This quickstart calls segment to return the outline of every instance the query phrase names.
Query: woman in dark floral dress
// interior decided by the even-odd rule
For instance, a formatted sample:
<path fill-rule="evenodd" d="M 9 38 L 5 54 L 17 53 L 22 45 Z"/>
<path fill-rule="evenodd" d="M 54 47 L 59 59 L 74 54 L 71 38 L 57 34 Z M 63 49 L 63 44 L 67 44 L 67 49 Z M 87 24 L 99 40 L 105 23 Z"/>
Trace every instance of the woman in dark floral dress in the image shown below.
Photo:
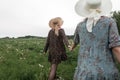
<path fill-rule="evenodd" d="M 63 21 L 60 17 L 56 17 L 56 18 L 51 19 L 49 23 L 49 25 L 52 29 L 49 31 L 45 47 L 44 48 L 44 52 L 46 53 L 49 48 L 49 52 L 47 53 L 49 53 L 48 60 L 51 64 L 51 68 L 49 78 L 48 80 L 54 80 L 56 76 L 56 72 L 58 64 L 62 61 L 68 60 L 67 59 L 67 58 L 65 46 L 65 44 L 67 48 L 69 44 L 68 41 L 68 40 L 63 29 L 61 27 L 63 23 Z"/>
<path fill-rule="evenodd" d="M 111 9 L 111 4 L 110 0 L 79 0 L 77 4 L 76 5 L 76 12 L 80 15 L 86 17 L 86 19 L 79 23 L 75 31 L 74 41 L 74 45 L 71 48 L 72 51 L 74 47 L 75 48 L 76 45 L 80 44 L 80 49 L 78 53 L 78 61 L 74 76 L 73 80 L 120 80 L 120 75 L 119 70 L 118 70 L 116 65 L 115 64 L 115 56 L 119 62 L 120 64 L 120 38 L 115 20 L 109 17 L 103 15 L 105 15 L 106 14 L 102 14 L 107 12 L 109 13 Z M 85 1 L 86 4 L 84 6 L 82 5 Z M 80 8 L 84 8 L 85 9 L 80 9 Z M 87 10 L 86 8 L 87 6 Z"/>

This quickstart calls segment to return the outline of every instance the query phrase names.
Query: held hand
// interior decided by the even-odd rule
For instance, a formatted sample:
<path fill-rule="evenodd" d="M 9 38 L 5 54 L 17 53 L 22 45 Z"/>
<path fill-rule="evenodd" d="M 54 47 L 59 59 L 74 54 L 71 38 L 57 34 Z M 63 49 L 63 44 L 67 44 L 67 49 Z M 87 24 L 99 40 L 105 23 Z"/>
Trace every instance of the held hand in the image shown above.
<path fill-rule="evenodd" d="M 69 50 L 69 51 L 73 51 L 73 50 L 72 46 L 68 46 Z"/>
<path fill-rule="evenodd" d="M 70 51 L 74 51 L 72 50 L 77 46 L 74 44 L 69 48 Z"/>
<path fill-rule="evenodd" d="M 71 44 L 68 46 L 69 50 L 69 51 L 73 51 L 73 50 L 75 46 L 73 42 L 74 41 L 70 41 Z"/>
<path fill-rule="evenodd" d="M 68 49 L 71 51 L 73 51 L 73 48 L 71 47 Z"/>

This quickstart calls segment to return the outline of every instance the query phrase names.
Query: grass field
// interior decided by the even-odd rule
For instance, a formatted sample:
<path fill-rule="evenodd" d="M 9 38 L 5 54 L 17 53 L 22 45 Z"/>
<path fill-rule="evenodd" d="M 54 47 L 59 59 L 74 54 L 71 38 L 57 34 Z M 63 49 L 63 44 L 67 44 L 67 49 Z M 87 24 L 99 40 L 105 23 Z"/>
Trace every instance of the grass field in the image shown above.
<path fill-rule="evenodd" d="M 45 39 L 34 38 L 31 38 L 27 39 L 0 39 L 0 80 L 47 80 L 48 75 L 49 73 L 50 65 L 48 61 L 47 60 L 47 56 L 49 55 L 43 55 L 42 51 L 45 43 Z M 61 80 L 72 80 L 74 74 L 74 70 L 76 66 L 77 60 L 77 56 L 78 46 L 73 52 L 69 52 L 67 48 L 68 61 L 63 62 L 58 66 L 57 75 L 59 75 L 61 78 Z"/>

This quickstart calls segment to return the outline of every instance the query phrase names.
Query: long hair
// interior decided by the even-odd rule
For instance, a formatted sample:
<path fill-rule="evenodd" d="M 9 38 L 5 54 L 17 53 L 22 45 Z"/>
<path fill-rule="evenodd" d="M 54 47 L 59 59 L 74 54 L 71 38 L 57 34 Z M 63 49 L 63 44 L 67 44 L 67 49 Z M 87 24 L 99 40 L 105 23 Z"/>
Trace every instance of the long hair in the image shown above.
<path fill-rule="evenodd" d="M 59 31 L 58 22 L 56 22 L 55 24 L 54 22 L 54 27 L 55 33 L 58 37 L 59 35 Z"/>

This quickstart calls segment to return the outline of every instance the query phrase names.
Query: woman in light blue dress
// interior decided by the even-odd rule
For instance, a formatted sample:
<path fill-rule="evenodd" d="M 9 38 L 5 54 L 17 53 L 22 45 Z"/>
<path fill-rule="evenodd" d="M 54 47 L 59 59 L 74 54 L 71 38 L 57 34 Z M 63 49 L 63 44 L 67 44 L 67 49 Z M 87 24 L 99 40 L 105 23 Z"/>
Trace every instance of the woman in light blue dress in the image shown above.
<path fill-rule="evenodd" d="M 115 62 L 114 55 L 118 55 L 116 57 L 120 63 L 120 35 L 119 37 L 117 26 L 115 21 L 111 18 L 104 16 L 99 15 L 98 19 L 94 19 L 94 14 L 91 19 L 91 16 L 86 18 L 86 19 L 78 24 L 76 29 L 75 31 L 74 40 L 74 44 L 71 48 L 72 51 L 74 49 L 76 45 L 80 44 L 80 51 L 79 49 L 78 57 L 77 66 L 75 71 L 74 78 L 73 80 L 120 80 L 120 74 L 115 64 Z M 94 20 L 93 22 L 92 20 L 93 18 Z M 78 7 L 78 4 L 77 5 Z"/>

